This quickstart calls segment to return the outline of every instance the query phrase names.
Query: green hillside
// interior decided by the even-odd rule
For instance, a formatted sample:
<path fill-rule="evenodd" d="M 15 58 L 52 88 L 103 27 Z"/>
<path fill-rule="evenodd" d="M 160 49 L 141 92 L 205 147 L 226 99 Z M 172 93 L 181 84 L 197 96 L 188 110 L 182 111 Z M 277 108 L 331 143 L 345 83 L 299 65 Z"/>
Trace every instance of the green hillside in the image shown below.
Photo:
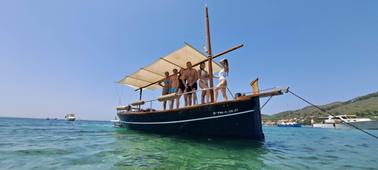
<path fill-rule="evenodd" d="M 378 92 L 377 92 L 362 96 L 343 102 L 336 102 L 319 106 L 324 109 L 325 109 L 330 113 L 337 115 L 344 114 L 351 114 L 356 115 L 359 117 L 367 117 L 373 119 L 378 119 Z M 309 106 L 304 108 L 296 110 L 288 111 L 283 112 L 272 115 L 263 115 L 263 120 L 271 120 L 273 121 L 283 119 L 291 119 L 295 118 L 301 120 L 300 123 L 309 123 L 312 117 L 316 122 L 319 117 L 323 117 L 328 115 L 311 106 Z"/>

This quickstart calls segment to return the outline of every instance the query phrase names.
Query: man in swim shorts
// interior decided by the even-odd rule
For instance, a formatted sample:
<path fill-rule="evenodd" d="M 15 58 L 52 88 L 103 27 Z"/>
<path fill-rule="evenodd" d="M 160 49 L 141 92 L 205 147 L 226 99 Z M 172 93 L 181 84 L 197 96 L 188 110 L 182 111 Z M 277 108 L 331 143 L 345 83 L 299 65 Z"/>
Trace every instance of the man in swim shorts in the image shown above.
<path fill-rule="evenodd" d="M 197 86 L 198 75 L 197 70 L 196 70 L 192 68 L 192 64 L 190 61 L 186 63 L 187 68 L 188 69 L 184 70 L 184 74 L 186 82 L 185 81 L 186 88 L 185 92 L 189 93 L 188 94 L 186 98 L 186 100 L 189 106 L 197 104 L 197 98 L 196 94 Z M 193 103 L 192 101 L 193 98 Z"/>
<path fill-rule="evenodd" d="M 173 74 L 170 78 L 170 93 L 177 93 L 179 89 L 179 80 L 178 71 L 177 69 L 173 69 Z M 178 96 L 175 98 L 176 100 L 176 108 L 179 108 L 179 104 L 178 99 L 179 101 L 179 96 Z M 174 99 L 172 99 L 171 98 L 170 105 L 170 109 L 173 109 L 174 101 Z"/>

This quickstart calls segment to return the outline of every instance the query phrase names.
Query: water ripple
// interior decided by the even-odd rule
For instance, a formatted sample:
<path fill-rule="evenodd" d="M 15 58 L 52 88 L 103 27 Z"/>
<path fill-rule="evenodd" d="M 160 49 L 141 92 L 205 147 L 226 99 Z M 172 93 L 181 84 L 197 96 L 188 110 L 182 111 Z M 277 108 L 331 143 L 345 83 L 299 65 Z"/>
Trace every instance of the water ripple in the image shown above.
<path fill-rule="evenodd" d="M 67 122 L 60 120 L 16 119 L 0 118 L 0 134 L 2 138 L 0 142 L 0 169 L 212 169 L 340 169 L 376 169 L 378 157 L 376 153 L 377 143 L 355 131 L 328 129 L 296 128 L 286 128 L 264 127 L 266 138 L 265 143 L 241 140 L 200 139 L 186 138 L 175 136 L 166 136 L 141 133 L 125 129 L 114 129 L 109 122 L 85 121 Z"/>

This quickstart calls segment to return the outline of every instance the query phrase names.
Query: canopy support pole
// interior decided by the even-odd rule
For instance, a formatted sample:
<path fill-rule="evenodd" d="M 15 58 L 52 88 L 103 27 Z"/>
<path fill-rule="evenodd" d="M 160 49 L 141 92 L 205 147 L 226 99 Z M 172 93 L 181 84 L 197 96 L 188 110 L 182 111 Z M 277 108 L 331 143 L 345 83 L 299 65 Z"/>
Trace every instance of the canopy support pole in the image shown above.
<path fill-rule="evenodd" d="M 140 88 L 139 91 L 139 100 L 141 101 L 142 100 L 143 88 Z"/>
<path fill-rule="evenodd" d="M 214 93 L 214 88 L 213 90 L 214 85 L 213 80 L 212 60 L 213 59 L 212 54 L 211 46 L 210 35 L 210 26 L 209 22 L 208 9 L 207 4 L 205 7 L 206 25 L 206 36 L 207 44 L 208 62 L 209 76 L 210 92 L 211 102 L 212 104 L 215 100 Z"/>
<path fill-rule="evenodd" d="M 141 70 L 144 70 L 153 74 L 163 77 L 166 77 L 164 75 L 160 75 L 160 74 L 154 72 L 144 68 L 141 68 Z"/>
<path fill-rule="evenodd" d="M 179 69 L 184 69 L 184 68 L 172 62 L 161 57 L 160 59 L 169 63 L 175 66 L 181 68 Z"/>
<path fill-rule="evenodd" d="M 140 88 L 139 91 L 139 101 L 142 101 L 143 88 Z M 138 105 L 138 109 L 140 110 L 141 109 L 141 105 Z"/>

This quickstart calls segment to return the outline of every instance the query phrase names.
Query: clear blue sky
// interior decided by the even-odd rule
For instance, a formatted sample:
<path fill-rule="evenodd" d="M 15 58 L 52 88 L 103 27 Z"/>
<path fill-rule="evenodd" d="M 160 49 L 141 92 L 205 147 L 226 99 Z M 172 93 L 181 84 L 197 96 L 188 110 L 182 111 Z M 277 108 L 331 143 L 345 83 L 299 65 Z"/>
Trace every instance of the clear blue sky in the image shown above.
<path fill-rule="evenodd" d="M 204 3 L 209 4 L 213 49 L 214 53 L 220 52 L 239 43 L 244 43 L 245 47 L 226 56 L 230 61 L 230 76 L 229 87 L 234 91 L 250 91 L 249 82 L 259 76 L 261 89 L 277 86 L 290 86 L 293 90 L 317 104 L 323 104 L 334 101 L 341 101 L 378 90 L 378 1 L 372 0 L 359 1 L 351 0 L 325 0 L 309 1 L 297 0 L 283 1 L 279 0 L 259 1 L 149 1 L 137 0 L 133 1 L 113 0 L 109 1 L 89 0 L 34 0 L 0 1 L 0 116 L 29 117 L 55 117 L 62 118 L 66 112 L 75 112 L 79 118 L 108 120 L 113 118 L 121 95 L 123 104 L 137 99 L 137 93 L 126 87 L 122 88 L 114 82 L 156 59 L 180 47 L 186 42 L 201 50 L 205 42 Z M 302 102 L 288 94 L 273 99 L 271 103 L 264 108 L 263 113 L 270 114 L 306 106 Z M 156 93 L 148 93 L 147 96 L 156 96 Z"/>

